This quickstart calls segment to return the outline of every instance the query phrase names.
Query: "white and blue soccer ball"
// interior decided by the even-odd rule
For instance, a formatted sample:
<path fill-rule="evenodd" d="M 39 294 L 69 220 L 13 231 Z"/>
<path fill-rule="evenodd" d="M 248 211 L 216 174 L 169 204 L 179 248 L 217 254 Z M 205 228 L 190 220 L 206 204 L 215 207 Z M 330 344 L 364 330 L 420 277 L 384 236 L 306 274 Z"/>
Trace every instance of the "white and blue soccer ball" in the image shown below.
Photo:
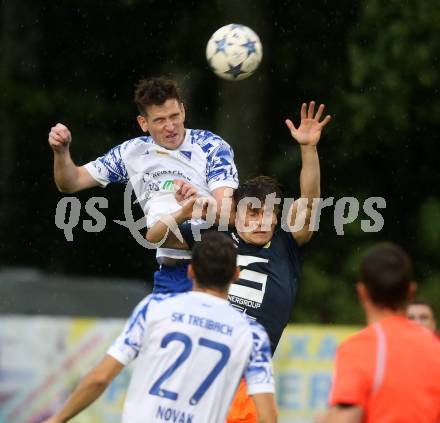
<path fill-rule="evenodd" d="M 229 24 L 220 28 L 212 35 L 207 44 L 206 51 L 206 56 L 209 64 L 214 73 L 223 79 L 232 80 L 242 80 L 252 75 L 258 67 L 262 58 L 262 46 L 258 36 L 251 28 L 238 24 Z"/>

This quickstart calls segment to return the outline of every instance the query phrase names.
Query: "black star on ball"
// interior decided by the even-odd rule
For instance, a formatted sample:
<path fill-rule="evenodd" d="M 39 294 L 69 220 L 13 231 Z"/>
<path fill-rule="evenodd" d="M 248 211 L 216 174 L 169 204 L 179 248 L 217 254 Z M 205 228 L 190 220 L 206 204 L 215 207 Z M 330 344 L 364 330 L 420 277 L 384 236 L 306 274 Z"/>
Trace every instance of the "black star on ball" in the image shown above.
<path fill-rule="evenodd" d="M 229 65 L 229 70 L 224 73 L 232 75 L 234 79 L 238 77 L 240 75 L 246 73 L 241 70 L 241 64 L 234 66 Z"/>

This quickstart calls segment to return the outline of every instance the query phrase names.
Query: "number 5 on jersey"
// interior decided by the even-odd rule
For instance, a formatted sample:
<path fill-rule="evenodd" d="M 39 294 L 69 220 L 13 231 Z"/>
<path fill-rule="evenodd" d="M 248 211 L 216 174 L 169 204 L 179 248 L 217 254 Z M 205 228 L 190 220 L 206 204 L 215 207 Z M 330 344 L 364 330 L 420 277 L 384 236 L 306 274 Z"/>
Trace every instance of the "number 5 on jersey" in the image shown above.
<path fill-rule="evenodd" d="M 237 264 L 242 269 L 239 278 L 240 281 L 250 281 L 247 285 L 244 283 L 232 283 L 229 290 L 229 294 L 242 298 L 262 304 L 266 289 L 266 285 L 268 276 L 260 272 L 247 269 L 245 268 L 253 263 L 268 263 L 268 259 L 258 257 L 242 255 L 238 255 L 237 260 Z"/>

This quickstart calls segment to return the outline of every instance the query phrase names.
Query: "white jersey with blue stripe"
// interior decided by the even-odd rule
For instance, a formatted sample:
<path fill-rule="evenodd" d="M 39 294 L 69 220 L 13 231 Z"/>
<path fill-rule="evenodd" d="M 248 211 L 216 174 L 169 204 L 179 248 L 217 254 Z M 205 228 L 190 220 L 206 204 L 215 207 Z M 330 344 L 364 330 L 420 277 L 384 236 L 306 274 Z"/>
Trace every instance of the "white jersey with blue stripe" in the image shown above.
<path fill-rule="evenodd" d="M 125 183 L 131 182 L 139 202 L 147 216 L 147 224 L 150 228 L 161 215 L 174 212 L 180 207 L 174 197 L 173 179 L 183 179 L 195 186 L 201 195 L 206 196 L 218 187 L 225 187 L 238 188 L 238 177 L 233 155 L 233 151 L 229 144 L 220 137 L 206 130 L 198 130 L 186 129 L 184 140 L 180 147 L 174 150 L 167 149 L 155 143 L 151 136 L 138 137 L 127 141 L 113 148 L 109 152 L 95 160 L 86 164 L 85 167 L 92 176 L 101 186 L 105 186 L 109 183 Z"/>
<path fill-rule="evenodd" d="M 135 359 L 134 368 L 124 406 L 123 423 L 167 422 L 216 423 L 224 422 L 237 387 L 242 376 L 246 378 L 249 395 L 274 392 L 270 345 L 268 337 L 262 326 L 249 320 L 230 306 L 226 300 L 201 292 L 190 292 L 179 294 L 150 295 L 136 307 L 123 332 L 109 349 L 108 354 L 125 365 Z"/>

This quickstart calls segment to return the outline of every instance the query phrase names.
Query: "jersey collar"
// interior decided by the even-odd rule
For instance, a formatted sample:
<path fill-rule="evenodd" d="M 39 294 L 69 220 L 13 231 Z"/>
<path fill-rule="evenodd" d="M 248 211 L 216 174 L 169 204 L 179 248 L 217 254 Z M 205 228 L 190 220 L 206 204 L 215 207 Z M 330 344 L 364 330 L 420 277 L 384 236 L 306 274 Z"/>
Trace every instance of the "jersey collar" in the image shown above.
<path fill-rule="evenodd" d="M 194 297 L 197 297 L 201 299 L 205 299 L 208 301 L 217 303 L 222 304 L 229 304 L 229 302 L 225 299 L 200 291 L 190 291 L 188 294 Z"/>

